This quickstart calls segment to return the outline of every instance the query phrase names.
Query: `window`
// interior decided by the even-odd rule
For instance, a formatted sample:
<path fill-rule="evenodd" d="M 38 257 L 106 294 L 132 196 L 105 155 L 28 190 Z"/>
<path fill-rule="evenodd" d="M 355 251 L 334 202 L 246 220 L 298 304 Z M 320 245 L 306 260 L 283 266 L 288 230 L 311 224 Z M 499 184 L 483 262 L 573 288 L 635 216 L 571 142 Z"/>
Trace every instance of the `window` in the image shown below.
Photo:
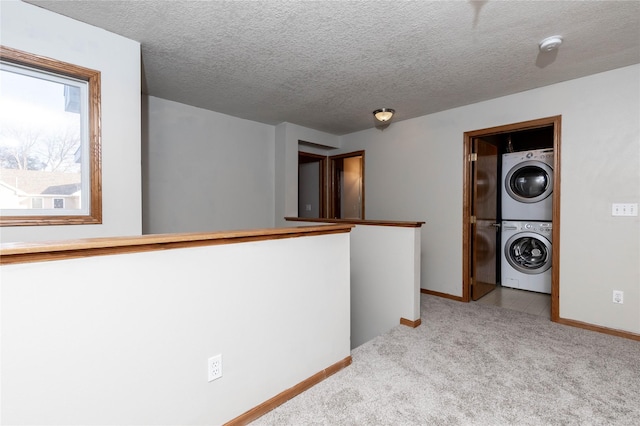
<path fill-rule="evenodd" d="M 0 157 L 0 226 L 92 224 L 102 223 L 101 198 L 100 72 L 0 46 Z"/>
<path fill-rule="evenodd" d="M 31 203 L 32 204 L 31 207 L 33 209 L 42 209 L 43 207 L 43 198 L 39 197 L 35 197 L 37 198 L 32 198 Z"/>

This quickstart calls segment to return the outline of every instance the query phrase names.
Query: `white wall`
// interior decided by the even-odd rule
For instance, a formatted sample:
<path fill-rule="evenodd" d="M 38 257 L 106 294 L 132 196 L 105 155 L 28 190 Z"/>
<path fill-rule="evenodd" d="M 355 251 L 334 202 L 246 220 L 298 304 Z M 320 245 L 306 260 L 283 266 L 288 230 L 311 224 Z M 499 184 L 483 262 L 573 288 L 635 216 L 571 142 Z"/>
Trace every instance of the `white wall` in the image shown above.
<path fill-rule="evenodd" d="M 383 132 L 371 129 L 343 136 L 341 151 L 366 150 L 366 218 L 426 221 L 422 233 L 422 288 L 458 296 L 462 296 L 462 238 L 463 132 L 562 114 L 561 155 L 561 172 L 560 317 L 638 333 L 640 329 L 640 223 L 638 218 L 611 218 L 611 202 L 640 203 L 640 64 L 550 86 L 392 124 Z M 624 305 L 612 305 L 612 289 L 624 290 Z"/>
<path fill-rule="evenodd" d="M 54 240 L 125 235 L 139 235 L 141 231 L 141 212 L 140 75 L 140 48 L 139 43 L 26 3 L 15 1 L 2 1 L 0 17 L 0 38 L 2 45 L 101 71 L 102 186 L 103 225 L 30 226 L 0 227 L 1 242 Z"/>
<path fill-rule="evenodd" d="M 148 97 L 143 124 L 145 130 L 143 144 L 145 154 L 143 160 L 143 221 L 145 234 L 156 233 L 195 232 L 273 227 L 274 223 L 274 127 L 154 97 Z"/>
<path fill-rule="evenodd" d="M 350 283 L 351 305 L 351 347 L 355 348 L 399 325 L 401 317 L 412 322 L 420 319 L 420 239 L 421 229 L 417 227 L 404 227 L 356 224 L 352 230 L 350 236 L 350 262 L 351 268 Z M 318 222 L 288 222 L 289 226 L 318 225 Z"/>
<path fill-rule="evenodd" d="M 283 217 L 298 215 L 298 160 L 299 141 L 309 142 L 330 148 L 339 148 L 339 137 L 285 122 L 274 127 L 154 97 L 145 97 L 143 116 L 143 233 L 185 232 L 259 228 L 287 225 Z"/>
<path fill-rule="evenodd" d="M 346 233 L 225 245 L 3 266 L 0 291 L 2 336 L 0 384 L 2 391 L 0 424 L 20 424 L 221 425 L 350 355 L 349 304 L 349 234 Z M 223 378 L 207 382 L 207 358 L 222 353 Z"/>
<path fill-rule="evenodd" d="M 401 318 L 414 321 L 420 318 L 420 228 L 412 228 L 365 225 L 357 225 L 351 232 L 351 311 L 352 349 L 388 331 L 399 324 Z"/>

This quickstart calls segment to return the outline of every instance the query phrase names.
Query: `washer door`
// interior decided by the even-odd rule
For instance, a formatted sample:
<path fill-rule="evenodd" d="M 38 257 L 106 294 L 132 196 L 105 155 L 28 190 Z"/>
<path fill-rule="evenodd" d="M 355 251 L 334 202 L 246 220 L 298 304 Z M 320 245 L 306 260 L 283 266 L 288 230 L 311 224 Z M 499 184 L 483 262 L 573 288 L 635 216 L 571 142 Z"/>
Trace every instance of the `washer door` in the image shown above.
<path fill-rule="evenodd" d="M 534 160 L 530 160 L 518 164 L 511 169 L 506 176 L 504 182 L 506 190 L 510 197 L 517 201 L 525 203 L 534 203 L 542 200 L 546 198 L 552 193 L 553 185 L 553 171 L 546 163 Z"/>
<path fill-rule="evenodd" d="M 523 232 L 511 236 L 507 241 L 504 247 L 506 259 L 511 266 L 518 271 L 527 274 L 539 274 L 544 272 L 550 268 L 552 259 L 551 244 L 546 238 L 539 234 L 532 232 Z"/>

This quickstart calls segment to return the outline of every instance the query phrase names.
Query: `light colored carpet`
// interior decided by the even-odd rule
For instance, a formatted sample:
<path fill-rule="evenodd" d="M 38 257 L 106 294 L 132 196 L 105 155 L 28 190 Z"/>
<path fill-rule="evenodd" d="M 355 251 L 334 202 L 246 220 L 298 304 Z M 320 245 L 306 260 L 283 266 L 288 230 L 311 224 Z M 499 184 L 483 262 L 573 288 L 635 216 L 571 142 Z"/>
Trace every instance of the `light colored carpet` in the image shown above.
<path fill-rule="evenodd" d="M 422 325 L 416 329 L 400 326 L 352 351 L 353 364 L 302 394 L 255 421 L 251 425 L 601 425 L 640 425 L 640 342 L 557 324 L 539 316 L 481 304 L 467 304 L 422 294 Z"/>

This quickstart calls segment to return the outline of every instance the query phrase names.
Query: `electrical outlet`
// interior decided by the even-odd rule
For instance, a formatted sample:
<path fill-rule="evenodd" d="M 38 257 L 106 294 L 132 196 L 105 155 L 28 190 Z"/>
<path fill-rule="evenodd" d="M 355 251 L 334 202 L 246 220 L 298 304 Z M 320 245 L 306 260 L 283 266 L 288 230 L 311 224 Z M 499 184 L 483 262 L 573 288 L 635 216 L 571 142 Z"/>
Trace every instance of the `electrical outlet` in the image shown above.
<path fill-rule="evenodd" d="M 638 216 L 638 203 L 612 203 L 612 216 Z"/>
<path fill-rule="evenodd" d="M 623 291 L 615 290 L 613 292 L 613 303 L 622 304 L 623 304 Z"/>
<path fill-rule="evenodd" d="M 215 356 L 208 359 L 208 381 L 210 382 L 219 378 L 222 377 L 222 356 L 223 355 L 219 354 Z"/>

